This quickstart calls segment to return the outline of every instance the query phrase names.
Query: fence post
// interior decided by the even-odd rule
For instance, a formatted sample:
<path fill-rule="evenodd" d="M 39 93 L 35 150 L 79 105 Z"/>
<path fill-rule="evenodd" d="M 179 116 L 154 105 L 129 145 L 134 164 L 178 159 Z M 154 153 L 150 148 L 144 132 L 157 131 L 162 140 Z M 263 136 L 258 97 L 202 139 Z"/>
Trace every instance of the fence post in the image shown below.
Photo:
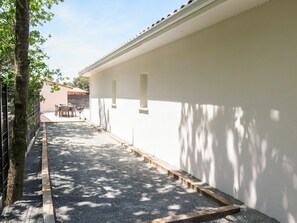
<path fill-rule="evenodd" d="M 37 128 L 38 130 L 41 126 L 40 125 L 40 93 L 38 93 L 37 96 L 37 102 L 36 100 L 37 104 L 36 102 L 37 107 L 36 111 L 37 111 L 35 115 L 37 116 L 35 120 L 36 126 L 37 124 Z"/>
<path fill-rule="evenodd" d="M 9 129 L 8 102 L 8 87 L 6 84 L 2 84 L 2 82 L 0 82 L 0 115 L 1 113 L 0 118 L 1 123 L 0 128 L 0 141 L 1 139 L 0 148 L 1 157 L 0 168 L 0 183 L 2 196 L 1 197 L 0 205 L 3 207 L 6 195 L 7 185 L 7 181 L 9 165 Z"/>
<path fill-rule="evenodd" d="M 3 120 L 2 113 L 3 115 L 2 108 L 2 84 L 0 81 L 0 142 L 1 140 L 0 149 L 0 183 L 1 197 L 0 206 L 3 207 L 3 187 L 3 177 L 4 179 L 3 172 Z"/>

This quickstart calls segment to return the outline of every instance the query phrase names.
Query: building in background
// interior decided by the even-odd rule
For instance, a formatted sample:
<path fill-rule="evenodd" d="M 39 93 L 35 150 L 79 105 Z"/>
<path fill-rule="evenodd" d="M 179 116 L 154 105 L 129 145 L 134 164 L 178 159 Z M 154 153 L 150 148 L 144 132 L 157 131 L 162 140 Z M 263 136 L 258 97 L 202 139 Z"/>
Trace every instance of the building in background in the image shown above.
<path fill-rule="evenodd" d="M 89 95 L 87 91 L 74 87 L 61 84 L 57 84 L 60 89 L 60 90 L 52 92 L 52 86 L 53 82 L 47 81 L 44 85 L 41 91 L 41 95 L 43 96 L 45 100 L 41 102 L 40 107 L 40 111 L 43 112 L 54 112 L 55 110 L 55 105 L 63 104 L 67 104 L 70 103 L 75 105 L 78 107 L 89 107 Z"/>

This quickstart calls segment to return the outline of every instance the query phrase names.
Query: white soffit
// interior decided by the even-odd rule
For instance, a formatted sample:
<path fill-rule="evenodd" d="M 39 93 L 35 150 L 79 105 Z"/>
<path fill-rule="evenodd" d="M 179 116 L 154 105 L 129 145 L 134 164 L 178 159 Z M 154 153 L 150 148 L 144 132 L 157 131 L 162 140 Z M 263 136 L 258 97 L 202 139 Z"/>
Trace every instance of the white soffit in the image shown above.
<path fill-rule="evenodd" d="M 182 10 L 171 16 L 159 24 L 140 35 L 130 41 L 79 72 L 79 75 L 88 76 L 116 65 L 143 54 L 174 41 L 182 38 L 205 28 L 238 14 L 269 1 L 270 0 L 207 0 L 205 1 L 195 1 L 196 5 L 192 4 L 188 5 Z"/>

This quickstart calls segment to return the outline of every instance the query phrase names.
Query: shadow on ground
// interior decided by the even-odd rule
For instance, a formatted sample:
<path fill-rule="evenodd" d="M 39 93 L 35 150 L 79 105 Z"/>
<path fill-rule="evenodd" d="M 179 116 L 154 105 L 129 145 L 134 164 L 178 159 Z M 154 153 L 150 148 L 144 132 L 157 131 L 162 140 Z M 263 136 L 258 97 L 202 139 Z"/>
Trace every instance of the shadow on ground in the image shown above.
<path fill-rule="evenodd" d="M 47 129 L 50 175 L 52 183 L 54 205 L 58 222 L 138 222 L 173 215 L 186 213 L 195 210 L 199 210 L 219 206 L 214 202 L 206 198 L 191 190 L 185 188 L 177 182 L 163 174 L 159 172 L 153 167 L 122 148 L 121 146 L 104 134 L 97 132 L 90 126 L 84 123 L 56 123 L 58 124 L 48 124 Z"/>
<path fill-rule="evenodd" d="M 42 146 L 41 141 L 41 136 L 39 135 L 33 147 L 29 153 L 26 159 L 25 169 L 24 190 L 24 195 L 22 199 L 11 206 L 5 208 L 1 210 L 2 214 L 1 215 L 1 222 L 35 222 L 43 222 L 42 207 L 42 199 L 41 178 L 40 174 L 41 168 L 41 150 Z"/>

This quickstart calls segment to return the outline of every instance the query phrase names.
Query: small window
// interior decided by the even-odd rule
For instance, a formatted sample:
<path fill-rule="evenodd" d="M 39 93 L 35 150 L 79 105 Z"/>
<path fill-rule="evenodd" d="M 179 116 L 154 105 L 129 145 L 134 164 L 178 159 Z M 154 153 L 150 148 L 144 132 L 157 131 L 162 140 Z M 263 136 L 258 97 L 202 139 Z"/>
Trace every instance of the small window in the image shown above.
<path fill-rule="evenodd" d="M 116 108 L 116 80 L 113 80 L 112 83 L 112 107 L 115 108 Z"/>
<path fill-rule="evenodd" d="M 141 112 L 149 110 L 148 109 L 148 99 L 147 95 L 148 85 L 148 79 L 147 74 L 141 74 L 140 77 L 140 110 Z"/>

